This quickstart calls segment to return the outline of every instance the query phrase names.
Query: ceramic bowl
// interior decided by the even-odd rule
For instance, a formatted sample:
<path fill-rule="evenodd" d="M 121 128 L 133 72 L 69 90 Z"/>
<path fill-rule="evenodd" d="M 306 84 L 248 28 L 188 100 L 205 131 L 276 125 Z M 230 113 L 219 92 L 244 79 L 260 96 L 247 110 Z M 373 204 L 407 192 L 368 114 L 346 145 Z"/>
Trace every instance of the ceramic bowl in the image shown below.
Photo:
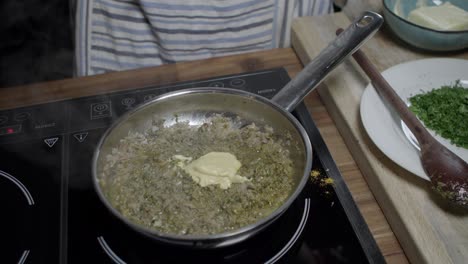
<path fill-rule="evenodd" d="M 417 3 L 423 2 L 428 5 L 433 5 L 449 2 L 458 7 L 468 11 L 468 0 L 452 0 L 448 1 L 440 0 L 427 0 L 423 1 L 419 0 L 383 0 L 383 13 L 386 23 L 394 34 L 404 41 L 413 46 L 424 50 L 433 51 L 451 51 L 462 50 L 468 48 L 468 30 L 456 31 L 441 31 L 418 25 L 407 20 L 408 14 L 413 10 L 417 8 Z"/>

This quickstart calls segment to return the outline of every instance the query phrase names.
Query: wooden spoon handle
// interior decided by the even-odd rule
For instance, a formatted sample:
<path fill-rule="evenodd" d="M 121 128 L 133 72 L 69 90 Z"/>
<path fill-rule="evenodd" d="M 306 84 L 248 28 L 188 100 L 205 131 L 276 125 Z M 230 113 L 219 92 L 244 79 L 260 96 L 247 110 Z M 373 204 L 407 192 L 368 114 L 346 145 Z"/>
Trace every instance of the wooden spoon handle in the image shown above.
<path fill-rule="evenodd" d="M 385 79 L 381 74 L 379 70 L 375 67 L 361 50 L 357 50 L 352 56 L 370 79 L 374 87 L 377 91 L 394 109 L 398 113 L 400 117 L 417 139 L 421 148 L 432 144 L 434 140 L 433 138 L 419 120 L 409 109 L 405 103 Z M 337 34 L 341 33 L 339 28 Z"/>

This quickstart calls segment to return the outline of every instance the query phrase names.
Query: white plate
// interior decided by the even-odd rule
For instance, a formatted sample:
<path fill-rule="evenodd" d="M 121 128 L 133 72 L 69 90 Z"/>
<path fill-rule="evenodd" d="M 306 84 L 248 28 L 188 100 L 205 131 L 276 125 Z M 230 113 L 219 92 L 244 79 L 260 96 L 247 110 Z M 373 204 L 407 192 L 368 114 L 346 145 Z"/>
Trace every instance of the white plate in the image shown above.
<path fill-rule="evenodd" d="M 364 127 L 371 139 L 381 151 L 397 164 L 418 176 L 427 180 L 430 180 L 423 168 L 421 163 L 417 146 L 404 131 L 401 120 L 395 112 L 386 106 L 384 102 L 376 92 L 372 85 L 368 85 L 362 96 L 361 100 L 360 109 L 361 117 Z M 408 98 L 414 95 L 422 92 L 426 92 L 444 85 L 452 85 L 459 79 L 464 87 L 468 87 L 468 60 L 439 58 L 412 61 L 397 65 L 385 70 L 382 74 L 389 83 L 406 103 L 409 104 Z M 432 130 L 428 130 L 440 142 L 463 159 L 468 162 L 468 150 L 453 145 L 447 140 L 435 134 Z"/>

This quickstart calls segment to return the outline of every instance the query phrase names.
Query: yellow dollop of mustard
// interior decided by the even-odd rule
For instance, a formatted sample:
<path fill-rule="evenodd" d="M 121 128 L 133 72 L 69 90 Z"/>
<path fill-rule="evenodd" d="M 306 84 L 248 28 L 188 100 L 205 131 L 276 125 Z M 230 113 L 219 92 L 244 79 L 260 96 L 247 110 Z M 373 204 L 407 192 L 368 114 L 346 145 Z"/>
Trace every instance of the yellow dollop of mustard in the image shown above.
<path fill-rule="evenodd" d="M 185 166 L 181 166 L 185 172 L 189 174 L 194 181 L 203 187 L 210 185 L 218 185 L 222 189 L 226 189 L 230 187 L 232 183 L 241 183 L 249 180 L 248 178 L 238 175 L 237 172 L 241 167 L 241 163 L 233 154 L 226 152 L 210 152 L 193 161 Z M 173 157 L 180 160 L 180 155 L 178 155 Z M 184 157 L 184 160 L 191 160 L 189 158 Z"/>

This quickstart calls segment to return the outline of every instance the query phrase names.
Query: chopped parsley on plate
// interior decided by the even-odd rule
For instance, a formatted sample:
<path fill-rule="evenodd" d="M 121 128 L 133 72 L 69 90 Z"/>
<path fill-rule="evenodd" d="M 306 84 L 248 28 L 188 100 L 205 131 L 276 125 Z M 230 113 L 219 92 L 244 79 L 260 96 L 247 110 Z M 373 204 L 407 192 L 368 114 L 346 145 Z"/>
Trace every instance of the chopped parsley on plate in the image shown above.
<path fill-rule="evenodd" d="M 451 141 L 454 145 L 468 149 L 468 89 L 461 86 L 459 80 L 453 85 L 447 85 L 430 91 L 425 93 L 415 95 L 409 98 L 411 111 L 416 114 L 419 119 L 422 120 L 425 126 L 434 131 L 441 136 Z"/>

